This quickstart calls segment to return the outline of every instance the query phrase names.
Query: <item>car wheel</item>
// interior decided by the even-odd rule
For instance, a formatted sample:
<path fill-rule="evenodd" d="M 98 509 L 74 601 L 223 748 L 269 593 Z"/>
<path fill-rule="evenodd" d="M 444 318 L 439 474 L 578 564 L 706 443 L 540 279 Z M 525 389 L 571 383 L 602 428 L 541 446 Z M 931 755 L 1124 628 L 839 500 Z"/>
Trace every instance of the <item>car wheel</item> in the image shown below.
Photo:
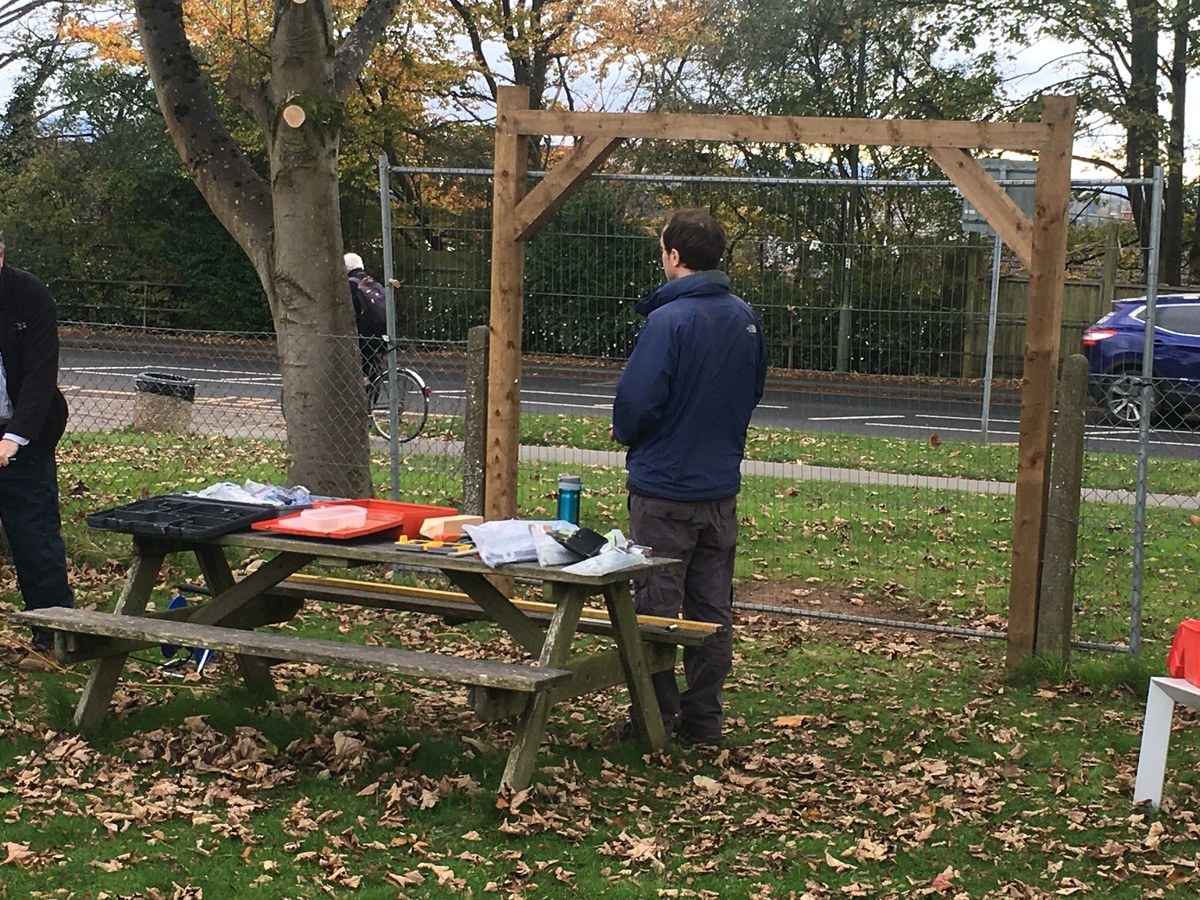
<path fill-rule="evenodd" d="M 1102 386 L 1103 392 L 1102 405 L 1109 420 L 1117 424 L 1132 427 L 1138 426 L 1141 421 L 1141 368 L 1128 367 L 1111 373 L 1106 376 Z M 1152 400 L 1153 407 L 1157 409 L 1159 397 L 1156 390 Z"/>

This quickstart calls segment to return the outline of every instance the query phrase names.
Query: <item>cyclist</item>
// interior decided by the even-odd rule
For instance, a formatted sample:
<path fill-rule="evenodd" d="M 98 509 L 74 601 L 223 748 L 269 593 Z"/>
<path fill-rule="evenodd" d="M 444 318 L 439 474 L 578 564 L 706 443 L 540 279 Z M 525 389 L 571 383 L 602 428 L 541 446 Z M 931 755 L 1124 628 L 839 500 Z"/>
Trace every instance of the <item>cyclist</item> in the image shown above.
<path fill-rule="evenodd" d="M 398 422 L 397 439 L 402 443 L 409 441 L 421 433 L 427 419 L 430 391 L 419 374 L 407 367 L 397 367 L 394 375 L 388 371 L 385 353 L 396 351 L 394 345 L 389 349 L 387 322 L 387 298 L 384 286 L 366 273 L 361 256 L 350 251 L 343 256 L 358 332 L 362 371 L 367 381 L 367 404 L 374 428 L 381 437 L 390 438 L 393 426 Z"/>
<path fill-rule="evenodd" d="M 366 273 L 361 256 L 356 253 L 349 252 L 344 254 L 344 263 L 348 279 L 350 295 L 355 314 L 363 372 L 369 379 L 374 376 L 376 366 L 387 346 L 386 293 L 382 285 Z"/>

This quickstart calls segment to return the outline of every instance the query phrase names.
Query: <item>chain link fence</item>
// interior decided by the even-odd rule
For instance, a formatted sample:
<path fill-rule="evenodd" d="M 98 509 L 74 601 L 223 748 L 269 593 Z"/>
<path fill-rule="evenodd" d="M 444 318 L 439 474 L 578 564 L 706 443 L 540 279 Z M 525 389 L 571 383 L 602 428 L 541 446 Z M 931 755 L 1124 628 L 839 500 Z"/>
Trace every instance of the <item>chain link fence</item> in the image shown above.
<path fill-rule="evenodd" d="M 584 477 L 583 521 L 605 528 L 625 525 L 621 448 L 594 442 L 581 450 L 580 433 L 606 434 L 611 391 L 640 324 L 632 304 L 662 281 L 656 235 L 669 209 L 697 204 L 714 210 L 730 234 L 728 268 L 735 288 L 759 313 L 768 335 L 772 380 L 747 451 L 738 578 L 779 581 L 799 607 L 821 612 L 887 609 L 890 618 L 931 621 L 974 634 L 1002 634 L 1007 604 L 1025 289 L 1018 263 L 984 236 L 962 233 L 962 201 L 950 184 L 611 177 L 595 178 L 530 241 L 526 265 L 522 455 L 518 503 L 527 518 L 553 517 L 556 476 L 570 472 Z M 217 440 L 228 457 L 227 480 L 286 478 L 286 426 L 272 336 L 64 321 L 63 384 L 72 408 L 71 432 L 64 446 L 63 485 L 75 514 L 160 491 L 166 438 L 137 432 L 138 375 L 156 372 L 194 381 L 181 453 L 210 452 Z M 369 435 L 376 493 L 459 507 L 463 497 L 464 354 L 468 329 L 488 321 L 490 236 L 489 173 L 397 169 L 407 188 L 391 210 L 393 272 L 383 272 L 383 247 L 361 248 L 369 269 L 396 280 L 400 364 L 415 369 L 431 389 L 428 423 L 395 454 L 378 434 Z M 1076 577 L 1076 635 L 1103 646 L 1127 642 L 1133 581 L 1135 488 L 1140 464 L 1148 470 L 1149 495 L 1167 497 L 1147 514 L 1147 533 L 1190 541 L 1195 443 L 1189 428 L 1152 427 L 1145 444 L 1091 412 Z M 1068 354 L 1115 297 L 1146 292 L 1133 279 L 1143 251 L 1110 185 L 1080 184 L 1073 192 L 1072 267 L 1065 303 L 1063 353 Z M 1140 590 L 1191 592 L 1191 562 L 1151 559 Z M 106 442 L 135 444 L 147 458 L 107 470 L 98 459 Z M 578 376 L 546 389 L 532 377 L 558 365 Z M 831 409 L 793 432 L 783 410 Z M 908 409 L 902 425 L 890 406 Z M 1157 629 L 1151 603 L 1142 612 Z"/>
<path fill-rule="evenodd" d="M 151 449 L 160 445 L 191 445 L 196 454 L 208 442 L 219 441 L 228 447 L 230 464 L 222 479 L 240 484 L 248 478 L 272 485 L 287 482 L 286 419 L 273 335 L 171 331 L 61 322 L 60 383 L 71 409 L 66 449 L 113 441 Z M 399 386 L 409 386 L 404 369 L 429 388 L 428 397 L 397 396 L 399 451 L 394 458 L 388 434 L 392 426 L 386 363 L 376 363 L 374 385 L 367 379 L 347 387 L 329 414 L 330 430 L 361 424 L 370 449 L 377 494 L 390 493 L 390 470 L 403 470 L 409 479 L 420 475 L 419 495 L 459 502 L 462 492 L 461 434 L 464 399 L 463 346 L 449 344 L 436 347 L 399 342 L 397 356 Z M 74 483 L 71 491 L 90 495 L 96 503 L 119 503 L 155 491 L 157 471 L 151 459 L 144 465 L 91 469 L 86 483 Z M 345 340 L 358 346 L 357 338 L 325 338 L 329 341 Z M 205 488 L 198 479 L 186 489 Z"/>

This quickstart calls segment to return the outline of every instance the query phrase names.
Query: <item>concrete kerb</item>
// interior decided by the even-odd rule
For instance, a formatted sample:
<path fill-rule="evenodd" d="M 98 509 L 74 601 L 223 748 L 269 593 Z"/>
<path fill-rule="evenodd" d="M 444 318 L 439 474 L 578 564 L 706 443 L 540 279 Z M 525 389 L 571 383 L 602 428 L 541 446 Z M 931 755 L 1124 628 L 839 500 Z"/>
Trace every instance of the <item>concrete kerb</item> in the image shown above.
<path fill-rule="evenodd" d="M 844 374 L 772 368 L 768 372 L 768 388 L 842 395 L 860 395 L 867 391 L 872 395 L 892 398 L 921 397 L 937 400 L 957 400 L 969 402 L 982 402 L 983 379 L 923 379 L 914 384 L 914 379 L 899 376 L 875 376 L 852 373 Z M 623 366 L 623 362 L 590 360 L 578 363 L 567 363 L 560 359 L 540 357 L 524 357 L 523 374 L 551 375 L 565 373 L 585 373 L 597 380 L 616 381 Z M 992 403 L 1019 406 L 1021 394 L 1018 379 L 993 380 Z"/>

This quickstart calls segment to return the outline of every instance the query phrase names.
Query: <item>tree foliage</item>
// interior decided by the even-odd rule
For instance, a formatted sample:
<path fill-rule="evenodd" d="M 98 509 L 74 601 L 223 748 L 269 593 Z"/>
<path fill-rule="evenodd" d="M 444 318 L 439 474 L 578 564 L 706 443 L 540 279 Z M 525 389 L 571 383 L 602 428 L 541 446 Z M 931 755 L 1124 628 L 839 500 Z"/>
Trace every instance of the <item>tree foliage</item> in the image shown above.
<path fill-rule="evenodd" d="M 33 77 L 16 84 L 2 124 L 5 179 L 0 180 L 0 219 L 8 235 L 11 259 L 41 275 L 53 288 L 64 318 L 141 319 L 148 294 L 155 298 L 155 305 L 181 310 L 170 323 L 185 326 L 219 321 L 231 328 L 262 331 L 270 326 L 265 297 L 243 253 L 214 218 L 193 184 L 187 179 L 165 133 L 149 82 L 140 70 L 76 58 L 59 47 L 52 66 L 45 60 L 32 67 Z M 52 73 L 53 94 L 44 89 Z"/>
<path fill-rule="evenodd" d="M 1048 36 L 1082 49 L 1055 62 L 1063 76 L 1049 89 L 1077 95 L 1081 133 L 1100 143 L 1087 162 L 1130 179 L 1149 179 L 1158 164 L 1167 167 L 1167 182 L 1162 229 L 1162 281 L 1183 283 L 1185 259 L 1200 255 L 1200 230 L 1191 237 L 1192 247 L 1184 252 L 1185 235 L 1193 233 L 1184 227 L 1184 149 L 1188 144 L 1185 116 L 1187 76 L 1200 66 L 1200 9 L 1195 0 L 1174 0 L 1161 4 L 1148 0 L 1055 0 L 1049 3 L 1038 2 L 984 8 L 1010 25 L 1009 35 L 1026 42 Z M 1143 247 L 1150 245 L 1149 189 L 1131 188 L 1131 197 Z M 1103 138 L 1109 125 L 1116 125 L 1122 138 L 1116 143 Z"/>

